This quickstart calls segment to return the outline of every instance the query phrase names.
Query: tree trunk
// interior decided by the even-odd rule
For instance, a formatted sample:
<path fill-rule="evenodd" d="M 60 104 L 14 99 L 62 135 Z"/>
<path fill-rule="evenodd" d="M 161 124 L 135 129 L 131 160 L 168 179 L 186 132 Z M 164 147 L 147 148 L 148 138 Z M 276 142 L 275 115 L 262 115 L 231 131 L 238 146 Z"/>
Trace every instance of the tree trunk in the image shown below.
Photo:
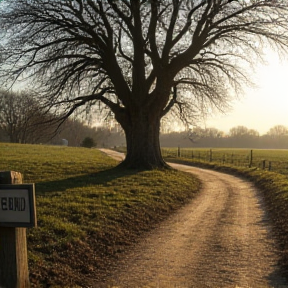
<path fill-rule="evenodd" d="M 144 111 L 143 107 L 142 109 L 138 110 L 138 113 L 135 112 L 129 116 L 129 120 L 124 123 L 119 121 L 125 131 L 127 148 L 127 154 L 125 160 L 119 165 L 129 168 L 146 169 L 165 168 L 169 168 L 169 166 L 163 159 L 161 153 L 159 138 L 160 132 L 160 121 L 161 117 L 158 115 L 156 115 L 160 113 L 154 113 L 150 111 Z"/>

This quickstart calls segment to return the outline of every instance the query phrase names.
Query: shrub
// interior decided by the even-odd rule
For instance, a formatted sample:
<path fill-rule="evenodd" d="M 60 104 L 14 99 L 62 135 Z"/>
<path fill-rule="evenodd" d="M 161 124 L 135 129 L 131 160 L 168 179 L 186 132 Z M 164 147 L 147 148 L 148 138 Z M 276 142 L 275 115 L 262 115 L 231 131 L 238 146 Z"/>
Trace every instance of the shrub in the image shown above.
<path fill-rule="evenodd" d="M 93 138 L 89 137 L 85 137 L 81 144 L 82 147 L 91 148 L 96 146 L 96 144 Z"/>

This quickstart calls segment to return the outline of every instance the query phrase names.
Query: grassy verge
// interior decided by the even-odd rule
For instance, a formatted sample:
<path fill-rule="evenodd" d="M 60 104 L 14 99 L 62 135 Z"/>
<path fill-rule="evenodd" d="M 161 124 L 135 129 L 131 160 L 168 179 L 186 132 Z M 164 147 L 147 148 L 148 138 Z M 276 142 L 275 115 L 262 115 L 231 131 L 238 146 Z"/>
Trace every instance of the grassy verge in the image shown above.
<path fill-rule="evenodd" d="M 115 168 L 117 162 L 109 158 L 97 150 L 92 149 L 34 145 L 21 145 L 0 143 L 0 170 L 11 170 L 21 172 L 24 176 L 24 183 L 36 183 L 36 196 L 38 228 L 28 229 L 28 250 L 30 277 L 33 287 L 89 287 L 90 280 L 105 277 L 115 262 L 130 245 L 136 242 L 143 233 L 152 229 L 155 225 L 184 204 L 196 194 L 200 187 L 199 181 L 190 175 L 176 171 L 126 171 Z"/>
<path fill-rule="evenodd" d="M 212 162 L 219 165 L 231 165 L 239 167 L 244 167 L 248 166 L 260 168 L 271 171 L 288 176 L 288 149 L 245 149 L 223 148 L 215 148 L 211 149 L 205 148 L 164 148 L 164 146 L 161 150 L 163 156 L 168 158 L 179 157 L 184 158 L 187 160 L 189 159 L 196 162 Z"/>
<path fill-rule="evenodd" d="M 216 170 L 220 172 L 228 173 L 246 178 L 255 184 L 261 190 L 265 203 L 266 209 L 269 214 L 274 230 L 275 235 L 279 242 L 281 253 L 281 265 L 283 266 L 287 279 L 288 277 L 288 205 L 288 180 L 287 175 L 282 175 L 277 173 L 271 172 L 256 168 L 251 168 L 237 167 L 229 165 L 224 165 L 213 163 L 207 163 L 196 161 L 192 161 L 191 159 L 175 158 L 167 158 L 166 161 L 194 166 L 204 168 Z"/>

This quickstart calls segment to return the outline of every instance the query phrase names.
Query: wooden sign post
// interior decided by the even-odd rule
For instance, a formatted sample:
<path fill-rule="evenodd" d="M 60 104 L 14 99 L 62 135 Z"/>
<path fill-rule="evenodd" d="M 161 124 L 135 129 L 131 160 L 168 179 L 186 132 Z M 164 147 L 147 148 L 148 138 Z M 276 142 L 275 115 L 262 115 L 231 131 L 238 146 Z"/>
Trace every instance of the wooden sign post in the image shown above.
<path fill-rule="evenodd" d="M 4 172 L 0 172 L 0 287 L 9 288 L 29 288 L 30 286 L 28 267 L 26 232 L 26 227 L 31 227 L 36 226 L 34 187 L 34 184 L 22 184 L 22 177 L 21 173 L 12 171 L 6 171 Z"/>

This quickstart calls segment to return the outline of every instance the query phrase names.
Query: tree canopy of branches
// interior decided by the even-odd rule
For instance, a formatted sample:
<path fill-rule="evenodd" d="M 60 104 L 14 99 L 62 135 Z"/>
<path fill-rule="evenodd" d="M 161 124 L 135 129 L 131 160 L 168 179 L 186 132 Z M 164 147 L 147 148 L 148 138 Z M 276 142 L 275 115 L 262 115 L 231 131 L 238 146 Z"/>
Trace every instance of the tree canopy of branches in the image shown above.
<path fill-rule="evenodd" d="M 283 136 L 288 136 L 288 128 L 286 126 L 282 125 L 277 125 L 269 129 L 269 132 L 268 130 L 267 135 L 276 137 Z"/>
<path fill-rule="evenodd" d="M 234 137 L 238 138 L 245 137 L 259 137 L 259 132 L 253 129 L 248 129 L 247 127 L 243 126 L 237 126 L 232 128 L 231 128 L 229 132 L 230 137 Z"/>
<path fill-rule="evenodd" d="M 122 166 L 143 168 L 166 167 L 160 152 L 159 135 L 161 118 L 168 113 L 176 112 L 183 121 L 190 121 L 200 109 L 205 111 L 207 103 L 220 107 L 227 103 L 231 89 L 239 90 L 242 84 L 250 80 L 245 71 L 257 59 L 262 59 L 261 50 L 267 43 L 277 49 L 285 50 L 288 44 L 287 19 L 287 2 L 282 0 L 145 0 L 53 0 L 10 0 L 1 2 L 0 15 L 0 29 L 5 33 L 1 55 L 0 74 L 1 79 L 12 83 L 17 80 L 34 79 L 33 85 L 42 96 L 43 103 L 48 108 L 57 109 L 67 117 L 77 110 L 95 105 L 104 105 L 111 110 L 125 131 L 127 146 L 127 156 Z"/>
<path fill-rule="evenodd" d="M 48 141 L 54 134 L 54 132 L 57 127 L 54 122 L 54 128 L 51 123 L 52 115 L 44 113 L 39 106 L 33 93 L 27 91 L 19 93 L 0 90 L 0 127 L 10 139 L 10 142 L 17 143 L 39 143 Z"/>

